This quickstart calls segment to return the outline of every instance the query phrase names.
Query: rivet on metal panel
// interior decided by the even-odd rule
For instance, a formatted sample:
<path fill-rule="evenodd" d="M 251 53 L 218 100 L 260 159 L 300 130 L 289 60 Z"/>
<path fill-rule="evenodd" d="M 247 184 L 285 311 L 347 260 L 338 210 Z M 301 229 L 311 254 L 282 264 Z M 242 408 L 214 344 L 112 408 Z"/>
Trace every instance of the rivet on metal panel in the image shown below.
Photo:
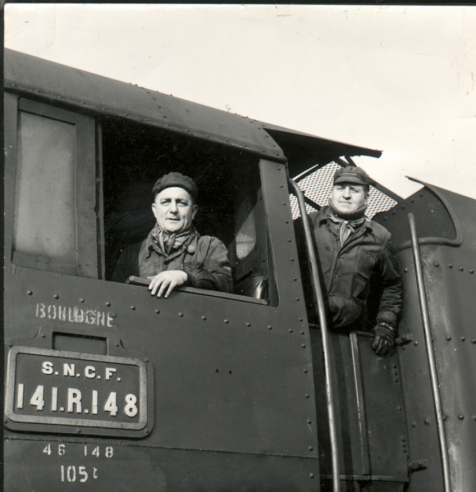
<path fill-rule="evenodd" d="M 296 301 L 299 301 L 300 299 L 301 298 L 296 298 Z"/>
<path fill-rule="evenodd" d="M 403 205 L 400 207 L 403 209 L 405 209 L 405 206 Z"/>
<path fill-rule="evenodd" d="M 202 320 L 206 320 L 207 319 L 206 316 L 202 316 L 201 318 Z"/>
<path fill-rule="evenodd" d="M 59 295 L 58 294 L 54 294 L 54 296 L 52 296 L 56 299 L 59 299 Z"/>
<path fill-rule="evenodd" d="M 447 415 L 443 415 L 443 420 L 446 421 L 447 419 Z"/>
<path fill-rule="evenodd" d="M 290 239 L 288 239 L 288 242 L 292 242 L 292 240 Z"/>
<path fill-rule="evenodd" d="M 475 420 L 476 422 L 476 414 L 473 415 L 473 420 Z"/>
<path fill-rule="evenodd" d="M 284 186 L 285 185 L 280 185 L 280 188 L 283 188 Z"/>
<path fill-rule="evenodd" d="M 451 264 L 447 265 L 450 267 L 448 268 L 453 268 L 453 265 Z"/>
<path fill-rule="evenodd" d="M 296 279 L 294 276 L 293 281 L 297 281 L 297 277 Z"/>
<path fill-rule="evenodd" d="M 428 418 L 425 419 L 425 424 L 428 425 L 430 424 L 430 419 Z"/>
<path fill-rule="evenodd" d="M 310 424 L 313 422 L 309 419 L 307 419 L 307 423 Z"/>
<path fill-rule="evenodd" d="M 464 418 L 464 415 L 461 414 L 457 417 L 461 420 L 465 419 Z"/>
<path fill-rule="evenodd" d="M 287 220 L 284 222 L 287 224 L 290 222 Z"/>
<path fill-rule="evenodd" d="M 311 396 L 309 394 L 305 394 L 305 398 L 309 398 Z"/>
<path fill-rule="evenodd" d="M 399 379 L 397 377 L 395 380 L 396 383 L 399 383 Z"/>
<path fill-rule="evenodd" d="M 289 260 L 293 262 L 294 260 L 294 258 L 292 258 Z"/>
<path fill-rule="evenodd" d="M 465 341 L 465 337 L 461 337 L 461 341 L 465 342 L 463 341 Z"/>
<path fill-rule="evenodd" d="M 420 193 L 420 197 L 423 197 L 425 195 L 421 194 Z"/>
<path fill-rule="evenodd" d="M 418 341 L 415 341 L 414 344 L 416 347 L 418 345 Z"/>
<path fill-rule="evenodd" d="M 293 329 L 288 329 L 289 333 L 293 333 Z"/>
<path fill-rule="evenodd" d="M 476 339 L 472 339 L 472 343 L 475 344 L 476 344 Z"/>
<path fill-rule="evenodd" d="M 311 452 L 313 449 L 313 447 L 312 446 L 308 446 L 308 448 Z"/>
<path fill-rule="evenodd" d="M 312 473 L 309 474 L 309 475 L 311 479 L 314 478 L 314 474 Z"/>
<path fill-rule="evenodd" d="M 306 348 L 306 345 L 303 343 L 301 344 L 302 348 Z"/>
<path fill-rule="evenodd" d="M 247 321 L 246 326 L 250 327 L 252 325 L 250 324 L 252 323 L 248 322 Z"/>
<path fill-rule="evenodd" d="M 406 269 L 405 267 L 404 272 L 407 273 L 408 271 L 407 267 Z"/>
<path fill-rule="evenodd" d="M 154 311 L 158 314 L 160 314 L 160 311 L 161 310 L 157 309 Z"/>
<path fill-rule="evenodd" d="M 150 359 L 146 358 L 144 359 L 147 364 L 149 361 L 149 360 Z"/>
<path fill-rule="evenodd" d="M 298 318 L 298 319 L 301 323 L 303 320 L 303 318 Z"/>
<path fill-rule="evenodd" d="M 179 317 L 183 317 L 183 313 L 179 312 L 178 315 Z"/>
<path fill-rule="evenodd" d="M 417 424 L 416 422 L 413 422 L 412 425 L 413 428 L 416 428 Z"/>
<path fill-rule="evenodd" d="M 474 272 L 474 270 L 472 269 L 468 271 L 470 272 L 468 273 L 473 274 Z"/>
<path fill-rule="evenodd" d="M 227 319 L 224 320 L 225 323 L 229 323 L 229 320 Z"/>
<path fill-rule="evenodd" d="M 110 306 L 112 304 L 108 301 L 106 301 L 105 305 L 108 306 Z"/>
<path fill-rule="evenodd" d="M 272 327 L 273 326 L 269 325 L 266 327 L 270 330 L 272 330 Z"/>
<path fill-rule="evenodd" d="M 447 336 L 446 338 L 448 342 L 449 341 L 451 340 L 451 336 Z"/>
<path fill-rule="evenodd" d="M 83 298 L 81 298 L 79 299 L 81 303 L 84 303 L 85 301 L 85 299 Z"/>
<path fill-rule="evenodd" d="M 303 336 L 305 333 L 303 330 L 299 332 L 302 334 Z"/>
<path fill-rule="evenodd" d="M 397 364 L 393 364 L 393 367 L 396 368 L 397 368 Z"/>
<path fill-rule="evenodd" d="M 382 219 L 385 221 L 388 219 L 385 217 Z"/>
<path fill-rule="evenodd" d="M 398 376 L 398 371 L 394 371 L 394 375 Z"/>
<path fill-rule="evenodd" d="M 81 433 L 81 429 L 76 429 L 77 434 L 78 433 Z"/>
<path fill-rule="evenodd" d="M 4 423 L 7 424 L 8 424 L 9 420 L 8 422 L 8 419 L 4 419 Z"/>
<path fill-rule="evenodd" d="M 135 310 L 137 308 L 133 305 L 130 306 L 131 310 Z"/>
<path fill-rule="evenodd" d="M 305 367 L 303 370 L 304 373 L 307 373 L 308 371 L 307 367 L 306 369 Z"/>
<path fill-rule="evenodd" d="M 283 202 L 283 206 L 287 205 L 286 204 L 286 202 Z"/>
<path fill-rule="evenodd" d="M 31 290 L 28 290 L 27 293 L 27 295 L 31 296 L 33 293 Z"/>
<path fill-rule="evenodd" d="M 115 345 L 117 347 L 121 346 L 120 345 L 119 342 L 116 342 Z"/>
<path fill-rule="evenodd" d="M 459 269 L 460 271 L 464 271 L 464 268 L 460 266 Z"/>
<path fill-rule="evenodd" d="M 437 262 L 434 263 L 435 267 L 439 267 L 439 263 Z"/>
<path fill-rule="evenodd" d="M 42 334 L 42 338 L 46 338 L 46 334 Z"/>
<path fill-rule="evenodd" d="M 402 442 L 406 442 L 406 438 L 403 437 L 401 438 Z"/>
<path fill-rule="evenodd" d="M 14 345 L 12 343 L 8 343 L 8 346 L 11 347 Z"/>

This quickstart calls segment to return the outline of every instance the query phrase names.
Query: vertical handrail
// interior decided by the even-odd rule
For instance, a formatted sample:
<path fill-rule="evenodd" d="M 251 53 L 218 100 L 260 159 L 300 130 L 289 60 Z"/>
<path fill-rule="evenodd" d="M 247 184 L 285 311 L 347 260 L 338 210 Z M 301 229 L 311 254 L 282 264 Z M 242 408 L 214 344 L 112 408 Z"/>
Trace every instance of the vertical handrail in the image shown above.
<path fill-rule="evenodd" d="M 337 445 L 337 439 L 335 415 L 333 391 L 332 385 L 329 342 L 323 296 L 319 277 L 317 261 L 313 245 L 312 237 L 309 224 L 307 217 L 303 193 L 299 187 L 293 180 L 289 179 L 289 183 L 293 189 L 297 197 L 300 211 L 303 222 L 308 253 L 311 269 L 311 277 L 314 294 L 318 311 L 319 320 L 324 356 L 326 384 L 326 395 L 329 425 L 332 465 L 333 487 L 334 492 L 340 492 L 339 459 Z"/>
<path fill-rule="evenodd" d="M 362 370 L 361 369 L 360 352 L 358 342 L 358 335 L 356 332 L 352 332 L 349 337 L 352 357 L 354 382 L 356 394 L 356 398 L 357 414 L 359 429 L 360 448 L 362 465 L 362 475 L 371 475 L 368 428 L 365 410 L 365 405 Z"/>
<path fill-rule="evenodd" d="M 411 233 L 411 238 L 415 267 L 417 284 L 426 345 L 434 400 L 434 404 L 437 418 L 437 424 L 443 471 L 445 492 L 451 492 L 449 461 L 447 449 L 443 414 L 441 401 L 439 391 L 438 377 L 431 334 L 428 307 L 422 270 L 421 260 L 416 229 L 415 218 L 413 214 L 409 213 L 408 215 Z"/>

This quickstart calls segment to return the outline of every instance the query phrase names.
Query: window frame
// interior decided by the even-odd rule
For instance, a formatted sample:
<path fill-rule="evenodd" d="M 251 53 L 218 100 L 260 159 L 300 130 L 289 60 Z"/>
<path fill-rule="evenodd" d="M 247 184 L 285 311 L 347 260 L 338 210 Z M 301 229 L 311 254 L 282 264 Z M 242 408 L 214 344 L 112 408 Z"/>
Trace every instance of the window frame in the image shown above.
<path fill-rule="evenodd" d="M 96 123 L 94 118 L 43 103 L 7 94 L 8 106 L 5 113 L 10 140 L 15 142 L 15 150 L 14 165 L 10 164 L 13 193 L 10 228 L 12 240 L 10 246 L 12 263 L 18 266 L 83 277 L 94 278 L 100 278 L 99 268 L 103 262 L 99 253 L 100 243 L 100 229 L 98 211 L 98 190 L 96 146 Z M 33 255 L 19 251 L 15 251 L 14 246 L 16 203 L 17 170 L 19 165 L 17 152 L 20 134 L 20 111 L 38 116 L 55 120 L 75 126 L 75 145 L 73 178 L 75 223 L 74 230 L 74 244 L 75 258 L 74 262 L 65 265 L 43 255 Z"/>

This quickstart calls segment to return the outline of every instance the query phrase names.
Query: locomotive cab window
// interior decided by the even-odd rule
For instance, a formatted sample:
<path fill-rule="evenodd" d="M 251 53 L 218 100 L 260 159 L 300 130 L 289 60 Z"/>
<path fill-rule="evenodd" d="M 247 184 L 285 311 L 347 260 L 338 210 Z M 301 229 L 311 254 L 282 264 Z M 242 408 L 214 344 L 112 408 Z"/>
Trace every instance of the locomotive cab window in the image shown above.
<path fill-rule="evenodd" d="M 260 179 L 259 159 L 219 144 L 117 118 L 102 116 L 96 118 L 24 99 L 18 99 L 17 154 L 18 166 L 16 174 L 12 261 L 15 265 L 59 273 L 111 281 L 119 257 L 126 248 L 145 239 L 156 223 L 151 208 L 153 202 L 152 187 L 158 178 L 170 172 L 179 172 L 192 178 L 198 186 L 198 212 L 193 223 L 200 235 L 217 237 L 227 247 L 232 267 L 234 294 L 268 301 L 270 278 L 270 254 Z"/>

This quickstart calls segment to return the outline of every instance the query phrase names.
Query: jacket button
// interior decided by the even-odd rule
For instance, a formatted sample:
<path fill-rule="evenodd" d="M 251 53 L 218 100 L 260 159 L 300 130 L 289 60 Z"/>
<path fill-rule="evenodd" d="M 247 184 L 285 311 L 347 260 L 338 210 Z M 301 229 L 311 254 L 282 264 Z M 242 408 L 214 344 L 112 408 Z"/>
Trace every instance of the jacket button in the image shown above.
<path fill-rule="evenodd" d="M 190 246 L 187 248 L 189 253 L 193 253 L 195 252 L 195 248 L 194 246 Z"/>

